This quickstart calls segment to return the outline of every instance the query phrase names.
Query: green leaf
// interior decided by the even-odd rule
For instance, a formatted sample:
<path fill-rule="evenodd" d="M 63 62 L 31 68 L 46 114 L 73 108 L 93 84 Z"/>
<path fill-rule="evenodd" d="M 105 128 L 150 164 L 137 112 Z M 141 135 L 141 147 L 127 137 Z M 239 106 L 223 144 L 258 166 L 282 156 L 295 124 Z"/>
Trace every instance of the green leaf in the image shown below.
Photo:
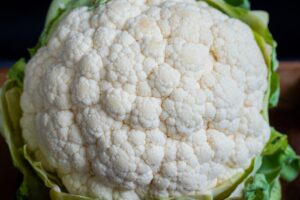
<path fill-rule="evenodd" d="M 265 41 L 260 35 L 254 32 L 254 35 L 257 42 L 264 56 L 266 63 L 268 67 L 268 85 L 269 85 L 265 96 L 264 103 L 264 109 L 263 114 L 266 119 L 268 118 L 268 109 L 274 107 L 278 104 L 280 93 L 280 79 L 279 75 L 275 71 L 278 67 L 278 61 L 276 58 L 276 47 L 272 47 L 268 44 Z M 276 43 L 273 44 L 276 45 Z"/>
<path fill-rule="evenodd" d="M 252 178 L 248 180 L 247 184 L 244 190 L 244 200 L 281 200 L 281 188 L 279 179 L 275 179 L 277 180 L 272 184 L 269 184 L 269 183 L 265 177 L 264 174 L 258 174 Z"/>
<path fill-rule="evenodd" d="M 253 10 L 255 11 L 251 11 L 251 13 L 261 20 L 262 23 L 267 27 L 268 27 L 269 19 L 269 14 L 267 12 L 259 10 Z"/>
<path fill-rule="evenodd" d="M 289 145 L 284 151 L 280 158 L 280 162 L 286 163 L 283 166 L 281 172 L 281 177 L 285 180 L 289 182 L 294 180 L 297 177 L 300 170 L 300 158 L 294 151 Z"/>
<path fill-rule="evenodd" d="M 244 190 L 244 198 L 247 200 L 269 200 L 269 193 L 270 187 L 264 175 L 262 174 L 258 174 L 253 177 L 252 177 L 246 182 L 246 186 Z"/>
<path fill-rule="evenodd" d="M 272 53 L 272 47 L 268 44 L 266 42 L 263 37 L 254 31 L 253 32 L 254 36 L 257 43 L 262 53 L 266 64 L 268 68 L 268 86 L 264 99 L 264 104 L 262 114 L 264 118 L 268 123 L 269 119 L 269 113 L 268 115 L 269 109 L 269 103 L 270 89 L 271 81 L 272 69 L 271 71 L 272 65 L 271 55 Z"/>
<path fill-rule="evenodd" d="M 20 88 L 22 88 L 24 76 L 24 74 L 26 63 L 24 58 L 23 58 L 19 60 L 10 68 L 10 69 L 8 73 L 8 79 L 15 81 L 16 81 L 16 82 Z"/>
<path fill-rule="evenodd" d="M 256 174 L 251 178 L 247 182 L 244 192 L 244 198 L 247 200 L 256 200 L 263 199 L 278 200 L 281 198 L 280 193 L 280 186 L 279 179 L 280 177 L 288 181 L 294 180 L 297 176 L 300 169 L 300 159 L 288 144 L 287 137 L 272 129 L 271 136 L 269 141 L 265 147 L 262 153 L 262 163 Z"/>
<path fill-rule="evenodd" d="M 21 89 L 18 87 L 15 87 L 8 89 L 4 95 L 5 100 L 6 102 L 8 115 L 9 115 L 10 124 L 13 130 L 19 131 L 20 130 L 19 121 L 22 115 L 22 113 L 21 109 L 19 105 L 19 101 L 21 94 Z M 21 141 L 18 141 L 18 144 L 21 144 Z"/>
<path fill-rule="evenodd" d="M 281 187 L 279 179 L 277 179 L 275 183 L 273 185 L 271 189 L 270 196 L 270 200 L 281 200 Z"/>
<path fill-rule="evenodd" d="M 278 69 L 279 65 L 279 62 L 277 58 L 277 53 L 276 49 L 277 47 L 277 43 L 275 43 L 273 48 L 272 57 L 272 71 L 274 72 Z"/>
<path fill-rule="evenodd" d="M 19 200 L 28 199 L 29 195 L 30 195 L 28 189 L 27 184 L 23 181 L 17 192 L 17 199 Z"/>
<path fill-rule="evenodd" d="M 270 184 L 267 180 L 264 174 L 258 173 L 258 174 L 248 180 L 245 188 L 244 189 L 244 200 L 281 200 L 281 188 L 279 179 L 277 178 L 273 184 Z"/>
<path fill-rule="evenodd" d="M 278 74 L 279 73 L 273 72 L 271 76 L 271 82 L 270 91 L 269 104 L 269 108 L 271 108 L 277 106 L 279 100 L 280 92 L 280 78 Z"/>
<path fill-rule="evenodd" d="M 250 4 L 249 0 L 225 0 L 225 2 L 234 6 L 241 7 L 246 9 L 250 9 Z"/>
<path fill-rule="evenodd" d="M 266 175 L 266 177 L 271 184 L 281 175 L 281 177 L 288 181 L 291 181 L 297 176 L 300 169 L 300 157 L 296 155 L 296 154 L 288 144 L 287 137 L 281 134 L 273 129 L 272 131 L 272 135 L 263 152 L 263 162 L 261 167 L 257 173 L 262 173 Z"/>
<path fill-rule="evenodd" d="M 262 153 L 263 156 L 273 155 L 279 150 L 283 150 L 287 148 L 288 146 L 287 136 L 281 134 L 273 128 L 271 130 L 271 135 L 269 140 L 264 149 Z"/>
<path fill-rule="evenodd" d="M 49 199 L 49 196 L 47 190 L 44 185 L 39 178 L 36 177 L 34 172 L 30 166 L 25 159 L 22 153 L 19 149 L 23 144 L 19 122 L 22 114 L 19 101 L 22 90 L 17 82 L 16 75 L 18 73 L 11 73 L 14 75 L 8 76 L 11 78 L 5 84 L 1 90 L 0 102 L 1 128 L 1 133 L 5 140 L 8 145 L 11 156 L 14 166 L 22 172 L 23 176 L 23 181 L 21 186 L 17 194 L 17 199 Z"/>
<path fill-rule="evenodd" d="M 22 152 L 25 158 L 29 163 L 36 173 L 43 181 L 46 187 L 47 186 L 49 188 L 60 187 L 58 186 L 63 187 L 63 185 L 59 179 L 55 174 L 51 174 L 46 171 L 43 167 L 41 163 L 42 162 L 37 162 L 32 159 L 27 150 L 27 146 L 25 144 L 22 149 Z"/>

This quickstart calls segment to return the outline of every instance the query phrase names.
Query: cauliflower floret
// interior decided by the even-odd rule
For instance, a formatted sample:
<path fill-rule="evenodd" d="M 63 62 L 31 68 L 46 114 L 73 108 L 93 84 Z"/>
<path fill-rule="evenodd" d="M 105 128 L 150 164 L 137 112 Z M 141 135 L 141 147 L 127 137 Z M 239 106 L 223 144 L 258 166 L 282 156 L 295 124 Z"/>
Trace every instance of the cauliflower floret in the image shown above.
<path fill-rule="evenodd" d="M 149 83 L 152 89 L 152 95 L 155 97 L 166 97 L 170 95 L 175 88 L 179 85 L 180 81 L 180 74 L 177 70 L 166 64 L 163 64 L 155 69 L 151 75 Z"/>
<path fill-rule="evenodd" d="M 267 87 L 267 69 L 262 55 L 250 28 L 239 20 L 232 19 L 204 3 L 191 0 L 112 0 L 98 8 L 92 9 L 85 7 L 75 9 L 63 19 L 45 47 L 41 48 L 28 64 L 26 68 L 23 93 L 21 99 L 23 137 L 29 149 L 47 170 L 58 174 L 67 190 L 71 193 L 94 197 L 100 197 L 106 200 L 139 200 L 150 194 L 159 197 L 206 194 L 236 174 L 245 170 L 255 156 L 259 155 L 268 139 L 270 130 L 267 123 L 260 114 L 263 107 L 263 100 Z"/>

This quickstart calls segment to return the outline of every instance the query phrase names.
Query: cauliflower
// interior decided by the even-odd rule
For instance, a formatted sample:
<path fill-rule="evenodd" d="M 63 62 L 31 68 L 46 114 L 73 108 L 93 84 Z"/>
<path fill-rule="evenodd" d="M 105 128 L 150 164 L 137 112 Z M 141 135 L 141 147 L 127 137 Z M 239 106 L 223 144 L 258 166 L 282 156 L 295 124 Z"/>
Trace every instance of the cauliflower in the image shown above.
<path fill-rule="evenodd" d="M 239 20 L 230 18 L 205 4 L 189 0 L 143 1 L 113 0 L 94 10 L 83 7 L 75 9 L 62 20 L 46 46 L 41 48 L 29 62 L 26 68 L 23 93 L 21 99 L 23 114 L 21 121 L 24 139 L 30 151 L 44 158 L 43 165 L 57 174 L 69 192 L 94 197 L 101 197 L 104 190 L 105 199 L 111 199 L 117 194 L 128 193 L 128 199 L 142 199 L 149 193 L 159 197 L 166 197 L 187 194 L 202 194 L 214 188 L 236 173 L 243 171 L 250 165 L 252 159 L 260 153 L 268 140 L 270 131 L 267 123 L 260 114 L 263 107 L 263 100 L 267 87 L 267 66 L 250 28 Z"/>
<path fill-rule="evenodd" d="M 137 200 L 149 198 L 173 198 L 173 197 L 214 195 L 220 186 L 231 186 L 235 176 L 239 179 L 253 169 L 253 161 L 260 156 L 269 140 L 271 132 L 265 112 L 265 100 L 271 92 L 269 84 L 270 74 L 264 53 L 256 35 L 249 25 L 222 12 L 204 1 L 197 2 L 193 0 L 110 0 L 92 8 L 85 5 L 71 9 L 62 16 L 49 36 L 47 43 L 41 46 L 27 64 L 20 101 L 22 113 L 20 126 L 28 158 L 34 167 L 37 162 L 45 174 L 54 174 L 69 194 L 108 200 Z M 63 190 L 55 185 L 53 192 L 59 193 Z"/>

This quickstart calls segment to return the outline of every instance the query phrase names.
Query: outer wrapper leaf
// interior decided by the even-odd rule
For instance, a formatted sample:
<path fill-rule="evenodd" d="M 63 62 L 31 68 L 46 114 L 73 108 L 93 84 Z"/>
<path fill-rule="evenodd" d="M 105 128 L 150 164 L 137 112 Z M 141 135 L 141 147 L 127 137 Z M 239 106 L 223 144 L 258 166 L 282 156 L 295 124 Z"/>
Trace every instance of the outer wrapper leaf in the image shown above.
<path fill-rule="evenodd" d="M 243 8 L 248 9 L 250 9 L 250 4 L 249 0 L 225 0 L 225 2 L 234 6 Z"/>
<path fill-rule="evenodd" d="M 274 107 L 278 104 L 280 93 L 280 79 L 279 75 L 275 72 L 274 73 L 273 72 L 271 76 L 270 80 L 271 78 L 270 84 L 271 82 L 270 89 L 269 106 L 270 108 Z"/>
<path fill-rule="evenodd" d="M 271 191 L 270 200 L 281 200 L 281 187 L 279 179 L 277 179 L 273 186 Z"/>
<path fill-rule="evenodd" d="M 280 160 L 281 163 L 284 163 L 281 170 L 281 174 L 280 174 L 283 179 L 289 182 L 294 180 L 298 176 L 300 169 L 300 158 L 289 145 L 283 152 L 281 155 Z"/>
<path fill-rule="evenodd" d="M 24 58 L 23 58 L 19 60 L 12 66 L 12 68 L 8 73 L 8 79 L 13 80 L 15 80 L 17 84 L 18 87 L 21 88 L 22 88 L 23 83 L 24 73 L 26 63 Z"/>
<path fill-rule="evenodd" d="M 23 144 L 19 122 L 22 113 L 19 102 L 22 89 L 20 88 L 19 83 L 19 78 L 22 72 L 22 67 L 24 70 L 25 63 L 19 62 L 10 70 L 9 74 L 13 75 L 10 80 L 5 83 L 1 90 L 0 105 L 2 135 L 8 145 L 11 156 L 14 166 L 20 170 L 23 175 L 23 181 L 17 194 L 17 199 L 49 199 L 48 193 L 42 181 L 36 176 L 34 171 L 27 162 L 20 148 Z"/>
<path fill-rule="evenodd" d="M 288 144 L 287 137 L 281 134 L 273 129 L 271 137 L 264 150 L 262 154 L 262 163 L 256 174 L 248 179 L 245 189 L 244 195 L 244 199 L 249 200 L 281 200 L 281 192 L 279 180 L 280 177 L 288 181 L 291 181 L 296 178 L 300 169 L 300 159 L 291 148 Z"/>

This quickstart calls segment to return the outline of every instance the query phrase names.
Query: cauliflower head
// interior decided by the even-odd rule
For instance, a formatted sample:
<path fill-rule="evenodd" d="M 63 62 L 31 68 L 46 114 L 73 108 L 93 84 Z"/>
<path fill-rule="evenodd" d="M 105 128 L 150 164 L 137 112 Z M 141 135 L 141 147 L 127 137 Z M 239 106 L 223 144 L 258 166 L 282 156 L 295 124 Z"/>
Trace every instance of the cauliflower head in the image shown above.
<path fill-rule="evenodd" d="M 49 172 L 56 173 L 70 193 L 105 199 L 143 199 L 149 194 L 156 197 L 166 197 L 203 194 L 213 190 L 236 174 L 244 171 L 250 166 L 252 159 L 260 154 L 269 138 L 270 131 L 268 124 L 261 114 L 263 107 L 264 97 L 268 87 L 268 70 L 262 53 L 250 28 L 241 21 L 231 18 L 205 3 L 191 0 L 112 0 L 107 3 L 92 10 L 87 7 L 76 8 L 61 21 L 52 35 L 47 45 L 39 49 L 26 66 L 24 89 L 21 98 L 21 105 L 23 113 L 21 121 L 22 135 L 31 153 Z"/>

